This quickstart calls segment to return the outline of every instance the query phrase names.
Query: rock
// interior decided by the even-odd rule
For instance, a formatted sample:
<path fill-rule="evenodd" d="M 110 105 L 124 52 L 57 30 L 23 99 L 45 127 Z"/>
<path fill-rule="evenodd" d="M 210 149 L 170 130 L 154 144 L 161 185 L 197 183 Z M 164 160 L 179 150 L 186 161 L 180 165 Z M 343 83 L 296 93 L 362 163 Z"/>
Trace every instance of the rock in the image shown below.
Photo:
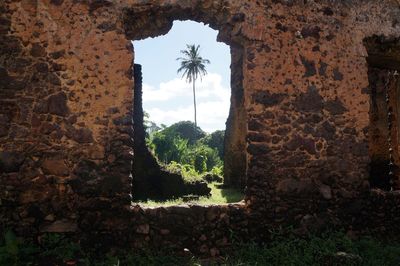
<path fill-rule="evenodd" d="M 319 62 L 320 66 L 318 70 L 320 76 L 327 77 L 326 72 L 328 65 L 329 64 L 324 63 L 326 62 L 321 61 Z"/>
<path fill-rule="evenodd" d="M 313 139 L 303 138 L 302 137 L 298 135 L 294 135 L 290 140 L 285 146 L 288 150 L 294 151 L 298 149 L 299 148 L 301 148 L 305 150 L 310 154 L 316 154 L 315 143 Z"/>
<path fill-rule="evenodd" d="M 65 54 L 65 50 L 61 50 L 59 51 L 55 51 L 57 52 L 50 53 L 50 56 L 54 59 L 58 59 L 64 56 Z"/>
<path fill-rule="evenodd" d="M 220 209 L 214 206 L 213 206 L 209 208 L 206 214 L 206 217 L 208 221 L 214 221 L 218 216 L 219 218 L 220 213 Z"/>
<path fill-rule="evenodd" d="M 298 110 L 308 112 L 321 112 L 323 108 L 323 99 L 315 86 L 309 86 L 307 92 L 303 93 L 295 99 L 294 104 L 295 108 Z"/>
<path fill-rule="evenodd" d="M 303 77 L 307 77 L 314 76 L 316 73 L 316 66 L 314 61 L 306 59 L 305 57 L 301 56 L 300 55 L 301 61 L 305 69 L 305 73 L 304 73 Z"/>
<path fill-rule="evenodd" d="M 51 222 L 55 220 L 55 218 L 54 214 L 50 214 L 46 216 L 45 216 L 44 220 L 49 221 Z"/>
<path fill-rule="evenodd" d="M 136 227 L 136 232 L 140 234 L 148 235 L 150 231 L 150 227 L 149 224 L 143 224 Z"/>
<path fill-rule="evenodd" d="M 315 131 L 313 136 L 326 138 L 324 139 L 328 140 L 332 140 L 334 138 L 336 131 L 336 127 L 327 121 L 326 121 L 319 125 L 318 126 L 316 131 Z"/>
<path fill-rule="evenodd" d="M 308 214 L 303 216 L 300 222 L 301 227 L 301 231 L 304 233 L 319 232 L 325 226 L 325 222 L 320 218 L 317 216 Z"/>
<path fill-rule="evenodd" d="M 93 145 L 87 148 L 88 155 L 88 158 L 94 160 L 99 160 L 104 159 L 105 155 L 105 151 L 103 146 L 97 145 Z"/>
<path fill-rule="evenodd" d="M 248 129 L 252 131 L 261 131 L 265 126 L 264 124 L 259 121 L 258 121 L 255 119 L 251 119 L 248 124 Z"/>
<path fill-rule="evenodd" d="M 47 64 L 45 63 L 40 62 L 40 63 L 35 64 L 35 66 L 34 66 L 38 72 L 40 72 L 47 73 L 49 69 Z"/>
<path fill-rule="evenodd" d="M 343 80 L 343 75 L 339 70 L 338 68 L 334 68 L 333 72 L 333 76 L 334 80 L 341 81 Z"/>
<path fill-rule="evenodd" d="M 161 235 L 166 235 L 170 234 L 170 230 L 166 229 L 161 229 L 160 232 Z"/>
<path fill-rule="evenodd" d="M 207 253 L 208 253 L 209 249 L 207 245 L 206 244 L 202 244 L 204 245 L 201 245 L 199 250 L 201 254 L 202 253 L 204 254 Z"/>
<path fill-rule="evenodd" d="M 320 34 L 321 28 L 318 26 L 309 26 L 311 25 L 303 27 L 301 31 L 301 36 L 302 34 L 303 38 L 314 37 L 312 38 L 318 39 L 320 38 Z"/>
<path fill-rule="evenodd" d="M 78 229 L 77 222 L 64 219 L 62 220 L 58 220 L 49 225 L 43 226 L 40 228 L 40 232 L 45 233 L 61 233 L 72 232 L 76 232 Z"/>
<path fill-rule="evenodd" d="M 99 29 L 103 32 L 113 31 L 117 28 L 116 27 L 115 23 L 107 21 L 105 22 L 103 22 L 99 25 L 96 27 Z"/>
<path fill-rule="evenodd" d="M 281 193 L 286 194 L 296 194 L 305 196 L 305 195 L 313 193 L 316 191 L 316 187 L 314 183 L 310 180 L 309 179 L 301 180 L 297 180 L 292 178 L 288 178 L 280 181 L 277 185 L 276 190 Z"/>
<path fill-rule="evenodd" d="M 45 192 L 47 191 L 42 190 L 38 191 L 39 190 L 28 190 L 21 193 L 20 192 L 19 199 L 19 203 L 24 204 L 39 202 L 42 202 L 51 197 L 50 193 Z"/>
<path fill-rule="evenodd" d="M 61 84 L 60 78 L 54 73 L 48 73 L 47 78 L 49 82 L 53 85 L 60 86 Z M 58 71 L 62 70 L 60 69 L 58 70 L 56 71 Z"/>
<path fill-rule="evenodd" d="M 69 169 L 65 163 L 65 161 L 60 159 L 45 159 L 43 162 L 41 167 L 44 173 L 46 174 L 60 176 L 68 176 L 69 174 Z"/>
<path fill-rule="evenodd" d="M 43 114 L 48 113 L 61 116 L 67 116 L 69 113 L 69 109 L 67 105 L 67 97 L 65 93 L 64 92 L 60 92 L 58 93 L 50 96 L 45 100 L 41 101 L 37 103 L 34 109 L 35 112 Z"/>
<path fill-rule="evenodd" d="M 324 199 L 328 200 L 332 199 L 332 191 L 330 187 L 331 186 L 329 186 L 322 184 L 320 185 L 319 186 L 319 191 Z"/>
<path fill-rule="evenodd" d="M 9 123 L 10 121 L 9 117 L 3 114 L 0 114 L 0 137 L 2 137 L 8 135 L 9 130 L 10 126 Z M 1 76 L 0 78 L 1 80 Z"/>
<path fill-rule="evenodd" d="M 67 104 L 67 97 L 65 93 L 64 92 L 60 92 L 58 93 L 50 96 L 47 101 L 48 107 L 48 112 L 51 114 L 53 114 L 61 116 L 65 116 L 69 114 L 69 110 Z"/>
<path fill-rule="evenodd" d="M 206 182 L 202 181 L 197 181 L 193 182 L 187 183 L 184 184 L 185 194 L 191 194 L 199 196 L 203 196 L 210 195 L 211 189 L 208 187 Z"/>
<path fill-rule="evenodd" d="M 343 252 L 337 252 L 336 254 L 328 255 L 327 255 L 321 260 L 323 261 L 323 265 L 329 266 L 340 265 L 354 265 L 354 266 L 358 265 L 362 265 L 363 260 L 359 255 Z"/>
<path fill-rule="evenodd" d="M 132 120 L 130 116 L 123 116 L 113 119 L 113 123 L 118 126 L 125 125 L 123 126 L 128 126 L 132 125 Z"/>
<path fill-rule="evenodd" d="M 50 3 L 55 5 L 58 6 L 63 5 L 61 4 L 65 1 L 63 0 L 51 0 Z"/>
<path fill-rule="evenodd" d="M 75 141 L 79 143 L 89 143 L 93 142 L 93 138 L 91 130 L 87 128 L 81 128 L 77 129 L 72 127 L 67 131 L 67 136 Z"/>
<path fill-rule="evenodd" d="M 209 183 L 213 182 L 217 182 L 221 183 L 223 181 L 223 177 L 219 176 L 220 175 L 210 173 L 206 173 L 206 174 L 202 176 L 202 179 Z"/>
<path fill-rule="evenodd" d="M 113 5 L 113 1 L 109 0 L 93 0 L 89 2 L 91 3 L 90 4 L 89 8 L 90 12 L 94 12 L 96 10 L 103 7 L 109 7 Z"/>
<path fill-rule="evenodd" d="M 21 166 L 24 162 L 25 160 L 25 156 L 21 153 L 17 152 L 13 152 L 3 151 L 1 152 L 0 153 L 0 172 L 10 173 L 13 172 L 18 172 Z"/>
<path fill-rule="evenodd" d="M 38 43 L 34 43 L 33 45 L 32 43 L 32 47 L 30 52 L 33 57 L 45 57 L 46 55 L 46 53 L 45 48 Z"/>
<path fill-rule="evenodd" d="M 219 255 L 219 250 L 216 248 L 212 248 L 211 247 L 210 252 L 211 257 L 215 257 Z"/>
<path fill-rule="evenodd" d="M 262 155 L 266 154 L 270 151 L 270 147 L 269 149 L 268 145 L 261 143 L 257 144 L 249 144 L 247 148 L 247 150 L 250 154 L 255 155 Z"/>
<path fill-rule="evenodd" d="M 258 91 L 254 93 L 253 92 L 252 98 L 255 103 L 261 104 L 265 106 L 266 107 L 271 107 L 277 105 L 283 101 L 287 95 L 286 94 L 278 93 L 271 93 L 268 91 Z"/>
<path fill-rule="evenodd" d="M 324 106 L 325 109 L 333 115 L 340 115 L 348 111 L 344 106 L 342 102 L 338 99 L 334 99 L 336 100 L 327 101 Z"/>

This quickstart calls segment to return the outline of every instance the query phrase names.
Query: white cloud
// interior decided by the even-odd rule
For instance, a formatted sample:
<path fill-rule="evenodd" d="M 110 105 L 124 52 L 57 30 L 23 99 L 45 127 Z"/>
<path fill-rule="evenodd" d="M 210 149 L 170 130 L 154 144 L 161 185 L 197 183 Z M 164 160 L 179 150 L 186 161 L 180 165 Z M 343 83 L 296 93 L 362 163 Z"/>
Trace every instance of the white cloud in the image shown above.
<path fill-rule="evenodd" d="M 150 119 L 158 124 L 162 124 L 170 125 L 176 122 L 186 120 L 194 121 L 194 117 L 192 88 L 190 84 L 180 79 L 174 79 L 160 84 L 159 89 L 145 84 L 143 86 L 143 98 L 144 108 L 150 115 Z M 229 112 L 230 100 L 230 89 L 222 86 L 221 82 L 223 78 L 218 74 L 211 73 L 202 78 L 204 80 L 196 82 L 197 118 L 198 124 L 204 131 L 211 132 L 220 129 L 225 129 L 225 123 Z"/>

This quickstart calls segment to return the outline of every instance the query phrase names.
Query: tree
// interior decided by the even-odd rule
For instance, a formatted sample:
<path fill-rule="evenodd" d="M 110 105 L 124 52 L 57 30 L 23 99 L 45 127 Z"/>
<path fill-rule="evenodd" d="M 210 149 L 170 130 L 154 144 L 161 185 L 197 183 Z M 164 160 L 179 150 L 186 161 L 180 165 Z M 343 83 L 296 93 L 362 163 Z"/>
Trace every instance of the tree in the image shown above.
<path fill-rule="evenodd" d="M 204 137 L 208 134 L 201 129 L 202 128 L 196 127 L 195 127 L 194 123 L 190 121 L 180 121 L 168 127 L 163 130 L 165 133 L 171 136 L 179 136 L 184 139 L 188 139 L 188 144 L 193 145 L 195 144 L 197 140 L 196 138 L 202 138 Z M 195 128 L 195 131 L 193 131 L 193 128 Z"/>
<path fill-rule="evenodd" d="M 199 53 L 200 45 L 187 45 L 187 50 L 181 50 L 181 54 L 185 55 L 176 59 L 180 61 L 181 65 L 177 72 L 179 73 L 183 72 L 182 78 L 186 78 L 187 81 L 193 85 L 194 112 L 195 131 L 197 127 L 197 121 L 196 100 L 195 85 L 197 78 L 207 74 L 205 64 L 210 64 L 210 61 L 201 57 Z"/>
<path fill-rule="evenodd" d="M 219 157 L 222 159 L 224 156 L 224 145 L 225 131 L 223 130 L 219 130 L 207 135 L 201 139 L 200 140 L 201 143 L 205 143 L 203 144 L 217 150 L 218 152 Z"/>
<path fill-rule="evenodd" d="M 205 143 L 213 142 L 213 141 L 207 141 L 208 134 L 198 127 L 195 135 L 202 137 L 200 141 L 195 141 L 193 137 L 193 130 L 194 123 L 187 121 L 180 121 L 160 131 L 154 132 L 148 142 L 148 146 L 152 148 L 155 156 L 162 162 L 166 164 L 170 164 L 174 162 L 177 164 L 186 165 L 199 173 L 203 173 L 207 171 L 211 171 L 214 167 L 221 167 L 223 163 L 217 148 L 212 147 Z M 224 142 L 217 139 L 221 139 L 217 136 L 215 142 Z M 212 136 L 211 140 L 215 139 Z M 217 147 L 218 145 L 213 145 Z"/>

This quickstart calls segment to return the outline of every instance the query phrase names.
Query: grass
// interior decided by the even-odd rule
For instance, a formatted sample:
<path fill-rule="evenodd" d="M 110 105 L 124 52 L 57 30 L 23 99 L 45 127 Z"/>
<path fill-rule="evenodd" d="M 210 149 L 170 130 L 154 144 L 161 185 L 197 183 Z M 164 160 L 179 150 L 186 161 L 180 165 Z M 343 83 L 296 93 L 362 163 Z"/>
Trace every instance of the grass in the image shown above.
<path fill-rule="evenodd" d="M 221 184 L 217 183 L 212 183 L 207 185 L 211 188 L 211 196 L 209 197 L 203 196 L 196 200 L 185 202 L 183 198 L 179 198 L 170 200 L 162 201 L 158 201 L 150 200 L 146 201 L 138 202 L 141 206 L 146 207 L 164 207 L 176 205 L 193 204 L 207 205 L 216 204 L 223 204 L 239 202 L 244 198 L 244 194 L 240 190 L 236 189 L 228 188 L 221 188 Z"/>
<path fill-rule="evenodd" d="M 154 253 L 150 251 L 138 253 L 133 253 L 132 249 L 120 250 L 106 253 L 98 252 L 94 249 L 84 250 L 79 244 L 68 239 L 65 235 L 57 234 L 47 234 L 42 239 L 40 245 L 34 244 L 26 240 L 16 238 L 9 230 L 0 242 L 0 265 L 86 265 L 107 266 L 122 265 L 126 266 L 137 265 L 180 265 L 197 266 L 201 265 L 252 266 L 313 266 L 324 265 L 328 266 L 335 265 L 390 266 L 400 265 L 400 243 L 396 241 L 384 241 L 370 237 L 363 237 L 355 240 L 351 239 L 341 232 L 332 232 L 300 238 L 290 233 L 285 235 L 280 233 L 272 235 L 272 239 L 264 245 L 258 245 L 254 243 L 235 243 L 229 253 L 217 258 L 205 260 L 191 255 L 183 256 L 177 256 L 168 251 Z M 345 252 L 354 256 L 357 260 L 347 260 L 338 262 L 333 259 L 338 252 Z"/>

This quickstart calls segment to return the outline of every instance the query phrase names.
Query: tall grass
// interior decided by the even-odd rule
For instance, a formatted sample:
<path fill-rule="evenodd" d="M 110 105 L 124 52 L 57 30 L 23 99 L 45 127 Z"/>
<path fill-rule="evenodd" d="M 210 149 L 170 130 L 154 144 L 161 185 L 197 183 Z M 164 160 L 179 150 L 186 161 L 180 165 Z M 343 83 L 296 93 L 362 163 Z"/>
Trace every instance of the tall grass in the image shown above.
<path fill-rule="evenodd" d="M 150 200 L 146 201 L 138 202 L 141 206 L 146 207 L 158 207 L 156 206 L 164 207 L 176 205 L 191 204 L 207 205 L 214 204 L 222 204 L 233 203 L 241 201 L 244 197 L 243 193 L 240 190 L 231 188 L 222 188 L 221 185 L 223 184 L 216 183 L 212 183 L 207 185 L 211 188 L 211 196 L 209 197 L 203 196 L 196 200 L 192 200 L 188 202 L 184 201 L 184 198 L 178 198 L 170 200 L 162 201 L 158 201 Z"/>
<path fill-rule="evenodd" d="M 196 266 L 200 265 L 253 266 L 315 266 L 320 265 L 331 266 L 335 265 L 390 266 L 400 265 L 400 243 L 396 241 L 383 241 L 370 237 L 362 237 L 356 240 L 351 239 L 341 232 L 331 232 L 302 238 L 289 234 L 275 234 L 268 243 L 261 245 L 253 243 L 236 243 L 224 256 L 208 259 L 202 259 L 191 255 L 177 256 L 167 250 L 163 252 L 139 252 L 128 248 L 115 250 L 111 253 L 96 252 L 94 247 L 83 250 L 78 242 L 73 242 L 63 235 L 57 234 L 51 234 L 43 236 L 40 246 L 26 240 L 17 238 L 9 230 L 0 242 L 0 265 L 11 265 L 15 266 L 24 265 L 92 265 L 111 266 L 122 265 L 127 266 L 140 265 L 181 265 Z M 337 252 L 344 252 L 357 259 L 335 260 Z"/>

